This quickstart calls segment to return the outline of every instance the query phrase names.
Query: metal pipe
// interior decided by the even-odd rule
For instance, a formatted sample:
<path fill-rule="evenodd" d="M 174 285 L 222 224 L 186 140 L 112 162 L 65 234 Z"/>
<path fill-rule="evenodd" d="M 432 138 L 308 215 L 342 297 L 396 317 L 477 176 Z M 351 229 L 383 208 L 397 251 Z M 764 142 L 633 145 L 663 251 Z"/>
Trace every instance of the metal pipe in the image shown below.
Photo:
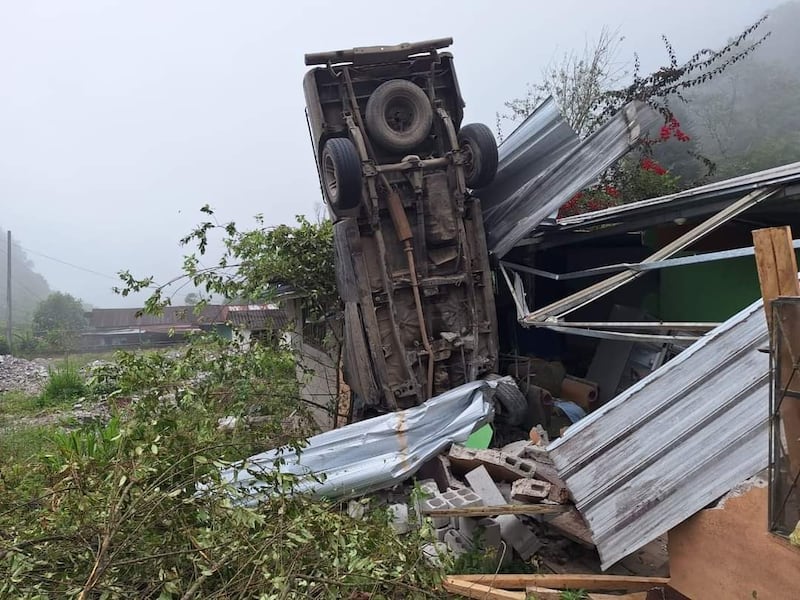
<path fill-rule="evenodd" d="M 754 247 L 745 247 L 671 259 L 667 259 L 655 262 L 621 263 L 565 273 L 555 273 L 502 260 L 500 264 L 511 269 L 558 281 L 575 279 L 628 270 L 635 271 L 645 271 L 710 262 L 754 255 Z M 793 248 L 800 249 L 800 240 L 793 240 Z"/>
<path fill-rule="evenodd" d="M 428 338 L 427 329 L 424 316 L 413 254 L 413 246 L 412 242 L 413 236 L 400 196 L 397 192 L 389 188 L 387 205 L 399 240 L 403 245 L 407 260 L 418 321 L 420 328 L 420 334 L 423 346 L 428 354 L 427 381 L 426 399 L 431 398 L 433 394 L 433 381 L 434 359 L 433 350 Z"/>

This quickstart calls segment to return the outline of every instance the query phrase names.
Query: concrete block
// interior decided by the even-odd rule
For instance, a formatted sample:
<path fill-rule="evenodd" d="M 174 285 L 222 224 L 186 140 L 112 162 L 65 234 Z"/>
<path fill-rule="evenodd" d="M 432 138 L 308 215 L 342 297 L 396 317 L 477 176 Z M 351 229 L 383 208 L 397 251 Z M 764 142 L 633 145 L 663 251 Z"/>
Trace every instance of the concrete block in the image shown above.
<path fill-rule="evenodd" d="M 450 505 L 440 494 L 431 498 L 424 500 L 422 503 L 423 510 L 440 510 L 450 508 Z M 434 527 L 439 528 L 449 526 L 451 518 L 432 515 L 429 515 Z"/>
<path fill-rule="evenodd" d="M 532 461 L 507 454 L 498 450 L 491 449 L 487 450 L 473 450 L 454 444 L 447 455 L 453 468 L 462 472 L 470 471 L 482 465 L 486 468 L 493 480 L 498 481 L 514 481 L 521 478 L 533 477 L 536 469 L 536 463 Z"/>
<path fill-rule="evenodd" d="M 421 549 L 423 555 L 428 562 L 435 567 L 442 567 L 442 559 L 449 551 L 448 546 L 443 542 L 438 542 L 425 544 Z"/>
<path fill-rule="evenodd" d="M 421 492 L 425 494 L 429 497 L 433 496 L 444 490 L 439 490 L 437 483 L 434 479 L 425 479 L 423 480 L 417 481 L 417 485 Z"/>
<path fill-rule="evenodd" d="M 529 440 L 519 440 L 506 445 L 502 448 L 502 452 L 518 457 L 524 457 L 528 447 L 534 444 Z"/>
<path fill-rule="evenodd" d="M 423 464 L 418 472 L 418 476 L 425 479 L 431 479 L 435 481 L 439 492 L 444 492 L 449 489 L 463 487 L 463 484 L 453 475 L 450 462 L 447 456 L 441 455 L 437 456 Z"/>
<path fill-rule="evenodd" d="M 534 444 L 529 444 L 522 452 L 521 457 L 526 459 L 533 460 L 537 463 L 553 466 L 553 462 L 548 453 L 545 447 Z"/>
<path fill-rule="evenodd" d="M 485 466 L 481 465 L 466 474 L 466 478 L 471 488 L 482 500 L 485 506 L 497 506 L 506 504 L 507 502 L 494 482 L 488 472 Z"/>
<path fill-rule="evenodd" d="M 395 531 L 399 534 L 407 533 L 411 529 L 411 525 L 409 521 L 409 513 L 408 506 L 402 502 L 397 504 L 393 504 L 388 507 L 388 511 L 391 517 L 391 525 Z"/>
<path fill-rule="evenodd" d="M 476 506 L 483 506 L 483 502 L 479 496 L 470 489 L 463 486 L 462 488 L 452 489 L 440 494 L 440 497 L 446 501 L 449 504 L 451 508 L 464 508 Z"/>
<path fill-rule="evenodd" d="M 443 542 L 445 538 L 445 534 L 452 528 L 448 525 L 440 528 L 437 528 L 433 531 L 435 531 L 435 535 L 437 540 Z"/>
<path fill-rule="evenodd" d="M 523 560 L 528 560 L 541 548 L 542 544 L 538 537 L 528 526 L 515 515 L 500 515 L 494 518 L 499 525 L 502 539 L 513 547 Z"/>
<path fill-rule="evenodd" d="M 540 502 L 548 497 L 552 487 L 550 483 L 534 479 L 522 479 L 515 481 L 512 485 L 512 489 L 511 493 L 512 499 L 529 503 L 536 503 Z"/>
<path fill-rule="evenodd" d="M 486 547 L 500 548 L 502 540 L 500 524 L 493 517 L 488 517 L 478 520 L 477 526 L 482 530 L 484 542 Z"/>
<path fill-rule="evenodd" d="M 451 529 L 446 532 L 444 541 L 451 552 L 457 557 L 462 555 L 470 551 L 472 547 L 471 543 L 457 530 Z"/>
<path fill-rule="evenodd" d="M 347 513 L 351 518 L 359 520 L 364 518 L 367 508 L 366 504 L 364 502 L 356 500 L 349 500 L 347 508 Z"/>
<path fill-rule="evenodd" d="M 507 504 L 512 503 L 511 496 L 511 492 L 512 484 L 507 482 L 497 482 L 496 484 L 498 489 L 505 500 Z"/>

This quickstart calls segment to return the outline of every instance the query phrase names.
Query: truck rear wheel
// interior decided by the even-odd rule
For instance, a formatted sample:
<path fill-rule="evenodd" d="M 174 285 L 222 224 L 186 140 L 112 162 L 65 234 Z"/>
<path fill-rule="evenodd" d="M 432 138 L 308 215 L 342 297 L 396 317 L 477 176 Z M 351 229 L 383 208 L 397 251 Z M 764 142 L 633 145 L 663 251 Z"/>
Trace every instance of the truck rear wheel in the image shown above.
<path fill-rule="evenodd" d="M 460 145 L 467 155 L 467 162 L 465 166 L 465 177 L 468 188 L 476 189 L 487 186 L 494 179 L 498 165 L 498 150 L 494 136 L 489 127 L 483 124 L 477 123 L 462 126 L 458 135 Z"/>
<path fill-rule="evenodd" d="M 356 147 L 349 138 L 331 138 L 325 144 L 321 156 L 320 163 L 324 192 L 328 202 L 334 211 L 348 210 L 356 208 L 361 201 L 362 179 L 361 162 Z"/>
<path fill-rule="evenodd" d="M 389 151 L 405 152 L 411 150 L 425 140 L 431 129 L 433 118 L 433 111 L 427 96 L 420 87 L 407 80 L 395 79 L 381 84 L 372 94 L 367 102 L 365 118 L 368 131 L 375 141 Z"/>

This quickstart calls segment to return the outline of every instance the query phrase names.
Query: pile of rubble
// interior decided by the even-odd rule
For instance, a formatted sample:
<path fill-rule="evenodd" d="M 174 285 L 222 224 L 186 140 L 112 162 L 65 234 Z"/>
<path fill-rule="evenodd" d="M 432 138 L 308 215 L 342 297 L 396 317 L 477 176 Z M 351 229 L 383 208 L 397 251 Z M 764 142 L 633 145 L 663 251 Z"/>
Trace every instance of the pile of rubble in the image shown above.
<path fill-rule="evenodd" d="M 416 475 L 424 498 L 392 504 L 390 508 L 398 534 L 409 530 L 409 503 L 417 515 L 430 519 L 436 533 L 437 542 L 425 546 L 424 551 L 431 561 L 438 561 L 444 552 L 458 557 L 476 549 L 489 556 L 495 556 L 497 564 L 507 564 L 517 558 L 527 562 L 535 555 L 563 564 L 569 560 L 576 544 L 588 549 L 594 548 L 590 532 L 576 509 L 571 505 L 569 491 L 558 477 L 540 436 L 534 431 L 531 435 L 539 441 L 521 440 L 499 449 L 473 449 L 454 444 L 444 453 L 427 462 Z"/>
<path fill-rule="evenodd" d="M 48 377 L 48 368 L 46 359 L 37 359 L 30 361 L 10 355 L 0 355 L 0 393 L 12 391 L 19 391 L 33 395 L 40 393 Z"/>

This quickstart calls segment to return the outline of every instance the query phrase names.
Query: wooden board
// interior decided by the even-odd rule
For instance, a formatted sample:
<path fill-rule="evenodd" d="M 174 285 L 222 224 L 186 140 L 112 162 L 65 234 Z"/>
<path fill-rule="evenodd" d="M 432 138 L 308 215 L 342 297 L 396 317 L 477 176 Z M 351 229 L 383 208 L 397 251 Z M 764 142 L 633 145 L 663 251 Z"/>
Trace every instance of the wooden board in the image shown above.
<path fill-rule="evenodd" d="M 652 588 L 664 586 L 669 583 L 669 578 L 583 574 L 481 574 L 477 575 L 467 574 L 452 576 L 460 580 L 476 583 L 488 584 L 505 589 L 525 589 L 529 586 L 537 586 L 555 589 L 581 589 L 591 591 L 604 591 L 623 590 L 629 592 L 647 591 Z"/>
<path fill-rule="evenodd" d="M 468 598 L 472 598 L 482 600 L 526 600 L 526 593 L 513 591 L 504 590 L 487 585 L 478 583 L 470 582 L 452 576 L 445 578 L 443 586 L 446 591 Z"/>
<path fill-rule="evenodd" d="M 448 509 L 426 509 L 422 510 L 422 514 L 426 516 L 449 517 L 473 517 L 492 516 L 510 514 L 521 515 L 548 514 L 561 513 L 569 509 L 569 506 L 561 505 L 521 504 L 515 504 L 513 505 L 487 506 L 482 506 Z"/>
<path fill-rule="evenodd" d="M 792 235 L 790 226 L 754 230 L 752 234 L 754 242 L 755 258 L 768 326 L 772 328 L 771 307 L 772 301 L 781 296 L 800 296 L 800 282 L 798 281 L 796 256 L 792 243 Z"/>
<path fill-rule="evenodd" d="M 800 297 L 800 282 L 798 278 L 796 254 L 793 247 L 791 227 L 787 226 L 756 230 L 752 232 L 754 243 L 756 264 L 773 351 L 782 338 L 788 341 L 790 346 L 800 342 L 800 331 L 786 331 L 782 333 L 774 331 L 773 310 L 772 302 L 779 297 Z M 792 474 L 800 472 L 800 402 L 784 399 L 781 405 L 781 420 L 787 443 L 787 453 Z M 783 352 L 784 359 L 778 369 L 778 377 L 782 384 L 793 391 L 800 391 L 786 385 L 791 378 L 793 367 L 790 356 L 791 352 Z M 798 381 L 795 376 L 792 381 Z"/>

